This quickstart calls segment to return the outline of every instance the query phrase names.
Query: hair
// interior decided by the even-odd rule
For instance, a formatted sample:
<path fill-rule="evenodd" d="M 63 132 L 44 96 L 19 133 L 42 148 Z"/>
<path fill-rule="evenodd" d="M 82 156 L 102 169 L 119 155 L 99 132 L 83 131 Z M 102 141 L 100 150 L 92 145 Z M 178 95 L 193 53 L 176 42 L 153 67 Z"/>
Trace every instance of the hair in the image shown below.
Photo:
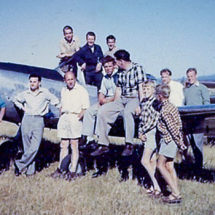
<path fill-rule="evenodd" d="M 104 66 L 106 63 L 111 62 L 114 64 L 115 64 L 115 59 L 112 57 L 108 55 L 106 56 L 102 59 L 102 65 Z"/>
<path fill-rule="evenodd" d="M 186 75 L 187 74 L 192 71 L 194 71 L 196 75 L 197 73 L 197 72 L 196 68 L 190 68 L 186 71 Z"/>
<path fill-rule="evenodd" d="M 143 87 L 148 86 L 149 86 L 155 89 L 155 82 L 152 80 L 147 80 L 147 81 L 143 83 Z"/>
<path fill-rule="evenodd" d="M 130 55 L 129 52 L 128 52 L 125 50 L 119 50 L 115 52 L 114 55 L 117 61 L 118 60 L 131 61 L 130 59 Z"/>
<path fill-rule="evenodd" d="M 33 73 L 31 75 L 30 73 L 29 79 L 30 81 L 30 78 L 38 78 L 38 80 L 40 83 L 42 79 L 40 75 Z"/>
<path fill-rule="evenodd" d="M 63 33 L 65 34 L 65 30 L 71 30 L 73 33 L 73 28 L 72 27 L 67 25 L 67 27 L 66 25 L 63 29 Z"/>
<path fill-rule="evenodd" d="M 66 75 L 66 74 L 71 73 L 74 75 L 74 76 L 76 80 L 76 76 L 74 72 L 72 71 L 67 71 L 66 73 L 65 71 L 64 78 L 65 81 L 66 77 L 65 79 Z"/>
<path fill-rule="evenodd" d="M 160 71 L 160 75 L 162 75 L 164 73 L 168 73 L 170 77 L 171 75 L 172 77 L 172 73 L 169 69 L 165 68 L 167 69 L 163 69 Z"/>
<path fill-rule="evenodd" d="M 95 33 L 90 31 L 91 32 L 87 32 L 86 37 L 87 38 L 89 36 L 94 36 L 95 39 L 96 37 Z"/>
<path fill-rule="evenodd" d="M 169 85 L 165 84 L 161 84 L 157 86 L 156 89 L 156 94 L 159 95 L 160 94 L 161 95 L 166 99 L 168 99 L 170 95 L 170 90 L 171 92 Z"/>
<path fill-rule="evenodd" d="M 106 42 L 108 43 L 109 38 L 110 39 L 114 39 L 112 40 L 116 41 L 116 38 L 112 35 L 110 35 L 106 37 Z"/>

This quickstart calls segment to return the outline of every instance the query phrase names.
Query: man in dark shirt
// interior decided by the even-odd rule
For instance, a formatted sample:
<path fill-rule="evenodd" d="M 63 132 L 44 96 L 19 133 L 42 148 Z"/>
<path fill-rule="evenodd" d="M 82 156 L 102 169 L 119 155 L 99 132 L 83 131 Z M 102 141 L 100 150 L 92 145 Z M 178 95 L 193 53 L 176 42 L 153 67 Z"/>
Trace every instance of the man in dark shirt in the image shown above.
<path fill-rule="evenodd" d="M 95 42 L 96 36 L 94 32 L 88 32 L 86 35 L 87 44 L 81 48 L 81 49 L 78 53 L 78 62 L 81 67 L 81 69 L 84 73 L 85 80 L 86 84 L 97 86 L 98 89 L 100 89 L 101 81 L 103 76 L 102 71 L 102 63 L 100 62 L 103 57 L 103 54 L 102 50 L 100 46 L 95 44 Z"/>

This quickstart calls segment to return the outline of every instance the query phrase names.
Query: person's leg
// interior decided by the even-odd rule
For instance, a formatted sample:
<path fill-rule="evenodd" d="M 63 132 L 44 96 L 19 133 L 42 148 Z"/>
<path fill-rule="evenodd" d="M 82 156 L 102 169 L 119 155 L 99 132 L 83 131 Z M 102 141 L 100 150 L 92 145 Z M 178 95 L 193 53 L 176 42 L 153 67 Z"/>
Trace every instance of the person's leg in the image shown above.
<path fill-rule="evenodd" d="M 195 143 L 193 147 L 193 151 L 195 159 L 195 166 L 198 168 L 202 168 L 203 164 L 203 149 L 204 137 L 204 133 L 198 133 L 196 134 L 191 134 L 193 135 L 194 143 Z"/>
<path fill-rule="evenodd" d="M 70 171 L 72 172 L 76 172 L 77 165 L 78 163 L 79 156 L 78 143 L 78 139 L 71 139 L 70 142 L 72 150 L 71 162 L 71 166 Z"/>
<path fill-rule="evenodd" d="M 101 83 L 103 76 L 102 72 L 94 72 L 93 75 L 93 80 L 94 84 L 97 88 L 99 91 L 101 84 Z"/>
<path fill-rule="evenodd" d="M 160 191 L 160 188 L 157 181 L 155 177 L 156 163 L 156 155 L 157 154 L 153 153 L 153 150 L 149 148 L 145 148 L 143 154 L 141 161 L 141 162 L 148 172 L 151 179 L 153 183 L 154 189 L 154 190 L 159 191 Z"/>
<path fill-rule="evenodd" d="M 175 196 L 179 196 L 180 192 L 178 187 L 173 178 L 174 178 L 176 177 L 171 174 L 175 174 L 173 172 L 169 172 L 169 170 L 167 168 L 167 162 L 173 163 L 173 159 L 170 159 L 168 162 L 166 157 L 162 155 L 159 155 L 158 162 L 158 168 L 160 171 L 165 180 L 170 187 L 171 190 L 173 195 Z M 172 165 L 174 164 L 168 164 L 168 166 Z"/>
<path fill-rule="evenodd" d="M 166 168 L 169 172 L 171 176 L 173 181 L 178 188 L 178 180 L 176 172 L 174 166 L 174 162 L 166 162 Z"/>
<path fill-rule="evenodd" d="M 68 155 L 68 151 L 69 141 L 68 139 L 61 139 L 60 148 L 60 153 L 59 168 L 60 168 L 62 160 Z"/>

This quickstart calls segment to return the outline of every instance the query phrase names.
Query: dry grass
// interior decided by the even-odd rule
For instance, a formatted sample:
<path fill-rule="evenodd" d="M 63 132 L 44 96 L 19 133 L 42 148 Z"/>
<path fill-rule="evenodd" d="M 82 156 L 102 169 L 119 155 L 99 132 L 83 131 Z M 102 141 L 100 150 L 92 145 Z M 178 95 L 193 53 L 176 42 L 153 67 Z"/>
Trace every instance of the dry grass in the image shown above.
<path fill-rule="evenodd" d="M 120 176 L 116 168 L 111 170 L 106 174 L 96 179 L 91 178 L 91 172 L 88 172 L 86 176 L 70 182 L 60 179 L 53 179 L 47 176 L 56 169 L 58 163 L 54 163 L 48 168 L 32 177 L 26 178 L 25 176 L 15 177 L 13 173 L 13 168 L 0 176 L 0 214 L 15 214 L 19 215 L 28 214 L 78 214 L 89 214 L 96 215 L 105 214 L 110 215 L 115 214 L 119 215 L 124 214 L 139 215 L 144 214 L 161 215 L 159 214 L 172 215 L 200 215 L 204 214 L 211 215 L 215 214 L 215 204 L 214 200 L 215 188 L 215 184 L 200 183 L 195 181 L 179 180 L 179 184 L 183 197 L 183 203 L 180 205 L 164 205 L 158 200 L 153 200 L 146 196 L 142 187 L 138 186 L 136 180 L 130 180 L 119 183 Z M 206 145 L 204 150 L 205 156 L 205 167 L 215 169 L 215 146 Z"/>

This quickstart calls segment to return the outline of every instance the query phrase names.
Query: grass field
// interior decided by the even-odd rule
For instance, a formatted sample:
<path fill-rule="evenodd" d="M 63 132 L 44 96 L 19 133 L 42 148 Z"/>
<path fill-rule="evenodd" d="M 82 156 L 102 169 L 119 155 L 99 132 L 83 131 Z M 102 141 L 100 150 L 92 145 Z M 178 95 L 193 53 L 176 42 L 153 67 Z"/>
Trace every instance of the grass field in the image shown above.
<path fill-rule="evenodd" d="M 192 215 L 203 215 L 201 214 L 211 215 L 215 215 L 215 203 L 214 199 L 215 193 L 215 183 L 201 183 L 189 180 L 179 180 L 179 184 L 183 198 L 183 203 L 179 205 L 165 205 L 159 200 L 153 200 L 144 193 L 144 189 L 138 185 L 136 180 L 129 179 L 129 181 L 119 183 L 120 175 L 117 169 L 110 169 L 107 174 L 95 179 L 91 178 L 92 170 L 83 177 L 70 182 L 60 179 L 53 179 L 47 176 L 56 169 L 58 163 L 53 163 L 50 167 L 42 171 L 31 177 L 25 177 L 25 175 L 16 178 L 13 173 L 13 167 L 8 171 L 3 173 L 0 177 L 0 214 L 15 214 L 19 215 L 32 214 L 66 214 L 95 215 L 106 214 L 110 215 L 115 214 L 127 214 L 136 215 L 147 214 L 158 215 L 162 214 L 169 215 L 177 215 L 181 214 Z M 215 169 L 215 146 L 209 145 L 204 145 L 205 168 L 210 169 Z M 1 124 L 0 129 L 2 134 L 9 136 L 13 136 L 16 131 L 17 127 L 9 124 Z M 46 139 L 52 137 L 53 141 L 57 142 L 55 134 L 55 131 L 45 131 Z"/>

